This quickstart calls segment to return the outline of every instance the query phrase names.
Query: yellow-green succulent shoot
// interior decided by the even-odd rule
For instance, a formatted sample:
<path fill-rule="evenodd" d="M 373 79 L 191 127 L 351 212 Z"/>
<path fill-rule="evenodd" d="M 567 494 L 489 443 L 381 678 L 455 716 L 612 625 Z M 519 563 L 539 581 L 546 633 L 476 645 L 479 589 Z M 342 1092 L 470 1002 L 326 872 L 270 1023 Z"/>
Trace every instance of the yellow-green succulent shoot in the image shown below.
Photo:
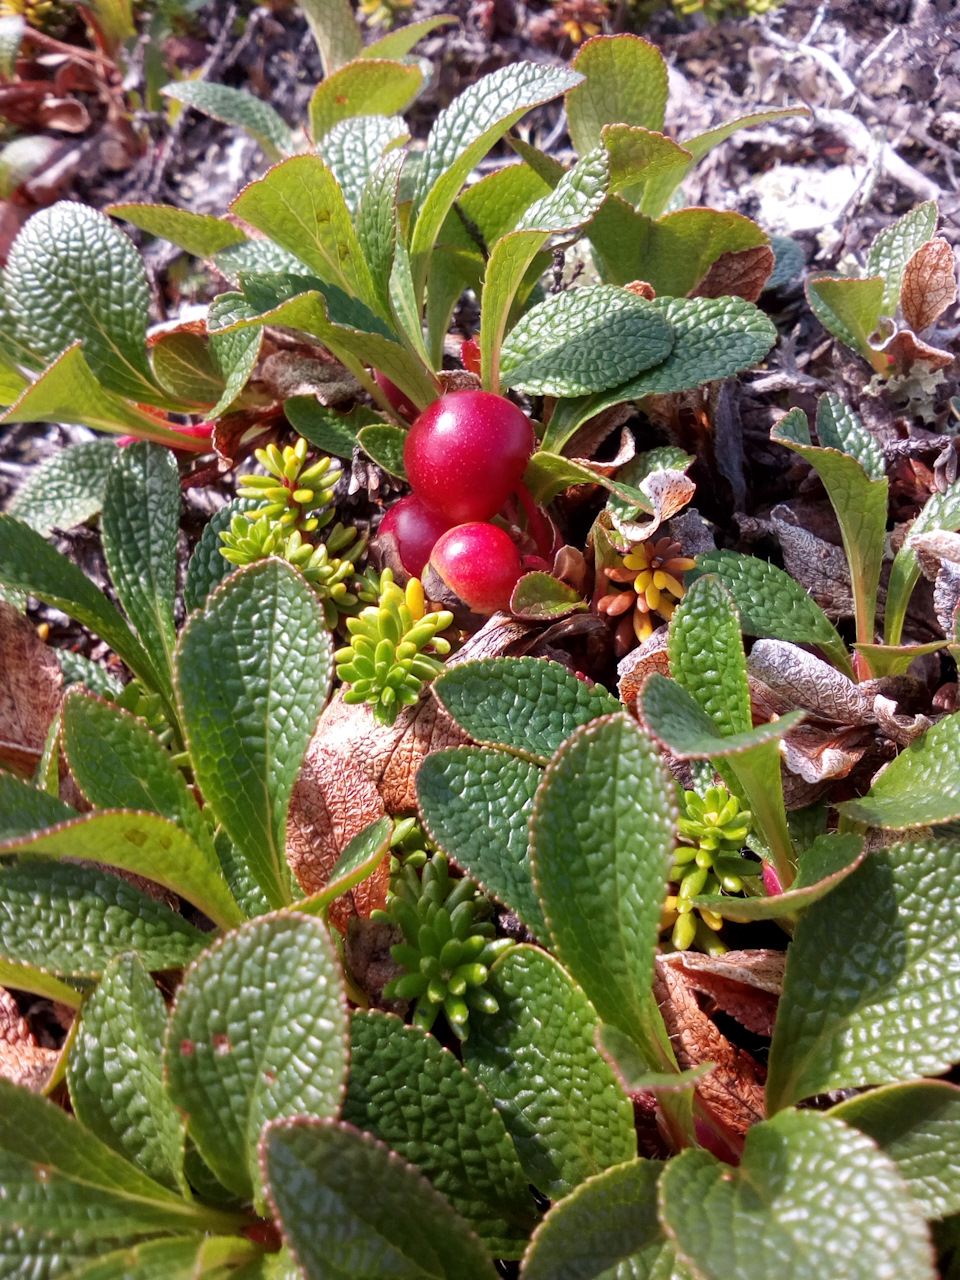
<path fill-rule="evenodd" d="M 255 450 L 255 457 L 267 471 L 266 475 L 253 474 L 242 477 L 237 492 L 239 497 L 261 501 L 261 507 L 250 514 L 250 518 L 276 523 L 288 530 L 295 528 L 303 535 L 315 532 L 330 522 L 335 512 L 331 510 L 321 515 L 315 514 L 331 502 L 336 485 L 342 474 L 340 466 L 329 457 L 322 457 L 308 467 L 305 466 L 308 442 L 299 436 L 296 443 L 281 450 L 274 444 Z"/>

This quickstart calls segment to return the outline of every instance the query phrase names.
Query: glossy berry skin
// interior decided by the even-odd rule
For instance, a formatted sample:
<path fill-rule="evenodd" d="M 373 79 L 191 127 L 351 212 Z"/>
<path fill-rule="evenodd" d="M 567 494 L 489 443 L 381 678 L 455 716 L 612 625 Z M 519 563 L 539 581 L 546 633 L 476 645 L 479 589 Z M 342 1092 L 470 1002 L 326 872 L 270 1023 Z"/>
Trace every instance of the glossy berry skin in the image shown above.
<path fill-rule="evenodd" d="M 416 577 L 420 577 L 436 542 L 452 525 L 448 519 L 429 507 L 415 494 L 410 494 L 399 501 L 386 513 L 379 527 L 378 534 L 392 533 L 397 540 L 401 563 L 406 571 Z"/>
<path fill-rule="evenodd" d="M 391 406 L 399 416 L 408 422 L 413 422 L 419 412 L 418 407 L 389 379 L 379 371 L 375 371 L 374 375 L 377 383 Z"/>
<path fill-rule="evenodd" d="M 496 514 L 519 482 L 536 444 L 532 424 L 519 408 L 505 398 L 486 391 L 460 391 L 440 398 L 420 414 L 409 432 L 404 447 L 404 461 L 408 479 L 419 498 L 457 524 L 486 520 Z"/>
<path fill-rule="evenodd" d="M 507 533 L 497 526 L 482 522 L 460 524 L 446 533 L 436 543 L 430 556 L 430 566 L 450 589 L 476 614 L 489 614 L 508 608 L 512 592 L 522 572 L 519 551 Z"/>

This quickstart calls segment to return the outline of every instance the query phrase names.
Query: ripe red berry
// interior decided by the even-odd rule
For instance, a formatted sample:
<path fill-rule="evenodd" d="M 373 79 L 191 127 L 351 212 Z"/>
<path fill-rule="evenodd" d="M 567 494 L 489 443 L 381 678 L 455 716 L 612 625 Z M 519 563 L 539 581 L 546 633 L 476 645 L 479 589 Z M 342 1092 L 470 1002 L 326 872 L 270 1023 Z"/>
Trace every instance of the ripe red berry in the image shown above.
<path fill-rule="evenodd" d="M 413 422 L 419 412 L 418 407 L 411 401 L 407 395 L 382 373 L 375 371 L 374 375 L 377 383 L 385 395 L 388 402 L 401 418 L 408 422 Z"/>
<path fill-rule="evenodd" d="M 461 362 L 466 370 L 481 377 L 481 367 L 482 361 L 480 345 L 476 338 L 468 338 L 461 344 Z"/>
<path fill-rule="evenodd" d="M 440 398 L 420 414 L 409 431 L 404 448 L 404 463 L 412 488 L 425 502 L 457 524 L 485 520 L 496 514 L 520 481 L 536 443 L 531 422 L 516 405 L 504 398 L 486 391 L 460 391 Z"/>
<path fill-rule="evenodd" d="M 396 537 L 401 561 L 408 573 L 420 577 L 436 542 L 452 525 L 448 519 L 429 507 L 415 494 L 410 494 L 399 501 L 386 513 L 379 527 L 378 534 L 392 533 Z"/>
<path fill-rule="evenodd" d="M 522 572 L 518 549 L 506 532 L 497 526 L 482 522 L 461 524 L 443 534 L 434 547 L 430 557 L 430 567 L 450 590 L 476 613 L 488 614 L 507 609 L 512 592 Z"/>

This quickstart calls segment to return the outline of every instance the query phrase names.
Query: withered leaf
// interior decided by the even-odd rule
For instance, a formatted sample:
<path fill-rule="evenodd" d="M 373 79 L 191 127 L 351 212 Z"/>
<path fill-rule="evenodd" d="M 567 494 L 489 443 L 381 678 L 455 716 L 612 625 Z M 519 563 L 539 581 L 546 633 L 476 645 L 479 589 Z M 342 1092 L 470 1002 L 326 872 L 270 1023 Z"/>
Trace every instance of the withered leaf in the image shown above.
<path fill-rule="evenodd" d="M 727 296 L 738 296 L 749 302 L 757 301 L 774 268 L 776 255 L 770 245 L 760 245 L 737 251 L 725 251 L 714 261 L 696 287 L 689 293 L 688 297 L 713 299 Z"/>
<path fill-rule="evenodd" d="M 785 504 L 780 504 L 771 511 L 771 522 L 782 549 L 785 569 L 812 597 L 832 621 L 853 615 L 854 606 L 847 561 L 843 549 L 816 536 L 801 526 L 795 513 Z"/>
<path fill-rule="evenodd" d="M 908 374 L 916 362 L 923 362 L 932 370 L 943 369 L 953 362 L 954 357 L 951 352 L 929 345 L 920 339 L 909 329 L 903 329 L 894 334 L 880 349 L 894 361 L 895 371 L 900 374 Z"/>
<path fill-rule="evenodd" d="M 314 395 L 320 404 L 327 407 L 339 404 L 356 397 L 361 389 L 359 382 L 347 369 L 338 364 L 331 364 L 296 351 L 281 351 L 270 355 L 262 363 L 260 376 L 270 394 L 280 400 L 298 396 Z"/>
<path fill-rule="evenodd" d="M 649 499 L 654 512 L 649 520 L 643 523 L 619 519 L 616 513 L 611 513 L 612 523 L 619 533 L 633 543 L 648 540 L 662 525 L 690 502 L 696 490 L 696 485 L 683 471 L 665 468 L 652 471 L 642 479 L 638 487 Z"/>
<path fill-rule="evenodd" d="M 900 302 L 904 317 L 909 325 L 916 333 L 920 333 L 934 323 L 947 307 L 955 301 L 957 296 L 956 267 L 953 248 L 944 237 L 935 237 L 918 248 L 907 262 L 903 273 Z"/>
<path fill-rule="evenodd" d="M 781 750 L 785 767 L 808 783 L 815 784 L 834 778 L 846 777 L 869 749 L 875 745 L 874 736 L 870 730 L 861 726 L 849 726 L 845 728 L 825 727 L 804 722 L 791 730 L 782 741 Z"/>
<path fill-rule="evenodd" d="M 0 601 L 0 761 L 21 774 L 31 775 L 39 762 L 49 728 L 58 711 L 62 681 L 61 669 L 52 651 L 40 638 L 33 624 L 8 603 Z"/>
<path fill-rule="evenodd" d="M 770 704 L 780 703 L 776 710 L 785 710 L 795 707 L 805 708 L 822 718 L 839 724 L 860 725 L 874 722 L 872 699 L 847 677 L 823 660 L 788 642 L 761 638 L 755 643 L 747 660 L 748 674 L 767 688 Z"/>
<path fill-rule="evenodd" d="M 782 992 L 786 953 L 767 949 L 731 951 L 719 956 L 711 956 L 697 952 L 680 952 L 663 957 L 664 963 L 682 971 L 688 986 L 698 993 L 711 997 L 720 1009 L 757 1034 L 767 1036 L 772 1035 L 778 1000 Z"/>
<path fill-rule="evenodd" d="M 667 676 L 670 672 L 667 648 L 668 629 L 666 625 L 658 628 L 639 646 L 626 655 L 618 665 L 618 690 L 621 701 L 635 714 L 638 694 L 649 675 L 655 672 Z"/>
<path fill-rule="evenodd" d="M 58 1056 L 57 1051 L 40 1047 L 21 1014 L 14 998 L 5 988 L 0 987 L 0 1076 L 37 1093 L 42 1092 L 54 1069 Z"/>

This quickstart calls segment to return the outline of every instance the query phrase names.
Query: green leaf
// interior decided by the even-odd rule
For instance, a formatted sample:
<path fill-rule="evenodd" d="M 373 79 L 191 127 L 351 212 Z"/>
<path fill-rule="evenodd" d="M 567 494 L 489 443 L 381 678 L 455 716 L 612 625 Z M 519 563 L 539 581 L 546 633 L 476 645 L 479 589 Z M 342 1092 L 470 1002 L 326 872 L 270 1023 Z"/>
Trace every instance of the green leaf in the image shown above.
<path fill-rule="evenodd" d="M 184 1188 L 182 1173 L 184 1136 L 182 1121 L 164 1086 L 162 1064 L 162 1038 L 166 1020 L 166 1005 L 138 955 L 129 952 L 110 962 L 96 991 L 84 1006 L 79 1028 L 70 1049 L 67 1072 L 72 1107 L 82 1125 L 156 1181 L 175 1190 Z"/>
<path fill-rule="evenodd" d="M 73 684 L 80 684 L 90 691 L 111 700 L 116 700 L 122 693 L 124 686 L 98 663 L 70 650 L 55 650 L 55 655 L 63 673 L 65 689 Z"/>
<path fill-rule="evenodd" d="M 740 614 L 741 626 L 745 634 L 817 646 L 837 666 L 852 678 L 852 669 L 844 641 L 822 610 L 798 583 L 780 568 L 760 558 L 722 550 L 698 556 L 696 568 L 688 574 L 688 583 L 705 574 L 716 575 L 731 595 Z"/>
<path fill-rule="evenodd" d="M 605 390 L 665 361 L 673 345 L 672 327 L 650 302 L 621 288 L 597 284 L 552 295 L 526 313 L 504 341 L 500 355 L 501 375 L 505 384 L 535 394 L 571 396 Z"/>
<path fill-rule="evenodd" d="M 536 790 L 543 773 L 537 764 L 486 748 L 464 747 L 429 753 L 417 773 L 417 799 L 421 819 L 430 838 L 481 887 L 513 911 L 540 939 L 548 936 L 529 863 L 527 829 Z"/>
<path fill-rule="evenodd" d="M 333 663 L 332 646 L 316 596 L 298 573 L 281 561 L 269 559 L 238 570 L 209 597 L 202 610 L 192 615 L 182 633 L 178 650 L 176 681 L 188 746 L 199 787 L 273 907 L 290 902 L 290 880 L 284 852 L 287 814 L 292 789 L 330 684 Z"/>
<path fill-rule="evenodd" d="M 77 816 L 76 810 L 53 795 L 30 784 L 5 771 L 0 771 L 0 838 L 5 839 L 17 837 L 70 819 Z"/>
<path fill-rule="evenodd" d="M 499 390 L 500 352 L 510 313 L 524 277 L 535 257 L 550 235 L 570 232 L 585 224 L 599 209 L 606 195 L 610 166 L 606 152 L 598 147 L 563 176 L 555 189 L 528 207 L 515 231 L 499 239 L 494 246 L 486 266 L 481 304 L 480 340 L 484 385 Z"/>
<path fill-rule="evenodd" d="M 92 372 L 109 390 L 136 400 L 157 401 L 158 391 L 146 356 L 146 327 L 150 299 L 146 275 L 140 256 L 130 240 L 103 214 L 81 203 L 62 201 L 31 216 L 12 245 L 6 267 L 6 302 L 21 341 L 28 343 L 46 362 L 52 361 L 74 342 L 82 341 L 84 354 Z"/>
<path fill-rule="evenodd" d="M 566 103 L 571 138 L 577 151 L 581 156 L 600 144 L 603 125 L 619 123 L 640 126 L 650 130 L 662 130 L 668 93 L 668 80 L 666 63 L 660 51 L 648 41 L 631 34 L 588 41 L 574 59 L 573 67 L 585 77 L 584 82 L 567 92 Z"/>
<path fill-rule="evenodd" d="M 212 837 L 191 789 L 168 751 L 141 718 L 76 688 L 67 694 L 62 705 L 61 745 L 71 772 L 82 793 L 96 809 L 144 810 L 160 815 L 182 829 L 196 845 L 196 861 L 206 861 L 212 872 L 217 867 Z"/>
<path fill-rule="evenodd" d="M 379 160 L 369 174 L 361 190 L 355 216 L 357 236 L 371 275 L 375 292 L 384 310 L 389 311 L 390 295 L 389 285 L 393 267 L 397 239 L 398 193 L 401 172 L 407 154 L 396 150 L 388 153 Z"/>
<path fill-rule="evenodd" d="M 742 922 L 766 919 L 779 919 L 804 909 L 826 895 L 857 868 L 864 859 L 863 838 L 855 835 L 832 833 L 821 836 L 801 855 L 797 877 L 790 889 L 773 897 L 743 898 L 704 895 L 693 899 L 694 905 L 721 913 L 725 918 Z"/>
<path fill-rule="evenodd" d="M 57 552 L 40 535 L 13 517 L 0 513 L 0 584 L 20 589 L 61 610 L 100 636 L 150 688 L 158 688 L 158 678 L 151 660 L 124 620 L 99 589 L 66 557 Z"/>
<path fill-rule="evenodd" d="M 574 72 L 521 61 L 501 68 L 468 87 L 436 118 L 427 140 L 424 158 L 418 174 L 411 215 L 412 234 L 410 244 L 412 268 L 418 296 L 422 293 L 434 241 L 450 208 L 471 169 L 526 112 L 580 83 L 581 77 Z"/>
<path fill-rule="evenodd" d="M 680 1273 L 675 1269 L 673 1249 L 664 1234 L 657 1218 L 657 1181 L 664 1167 L 658 1160 L 630 1159 L 589 1179 L 552 1208 L 530 1242 L 520 1274 L 523 1280 L 674 1280 L 680 1280 Z"/>
<path fill-rule="evenodd" d="M 208 340 L 198 334 L 187 331 L 161 335 L 152 347 L 152 358 L 155 375 L 165 389 L 185 403 L 191 403 L 199 410 L 208 408 L 218 402 L 224 392 L 224 379 L 217 368 Z"/>
<path fill-rule="evenodd" d="M 833 1117 L 807 1111 L 786 1113 L 749 1130 L 740 1166 L 735 1171 L 704 1150 L 687 1149 L 667 1165 L 660 1182 L 660 1217 L 679 1254 L 705 1280 L 767 1280 L 771 1275 L 790 1276 L 792 1280 L 816 1280 L 843 1275 L 844 1280 L 934 1280 L 931 1246 L 923 1218 L 895 1164 L 868 1139 Z"/>
<path fill-rule="evenodd" d="M 256 1147 L 265 1121 L 289 1115 L 331 1116 L 339 1109 L 347 1071 L 347 1024 L 342 982 L 334 947 L 321 921 L 294 913 L 273 915 L 249 923 L 218 940 L 191 965 L 178 992 L 166 1039 L 165 1070 L 172 1099 L 187 1117 L 188 1132 L 219 1181 L 243 1199 L 262 1197 Z"/>
<path fill-rule="evenodd" d="M 402 235 L 396 237 L 394 245 L 394 257 L 388 287 L 392 312 L 399 332 L 413 350 L 418 354 L 425 365 L 429 366 L 430 360 L 425 344 L 422 323 L 422 307 L 416 295 L 411 269 L 409 255 Z"/>
<path fill-rule="evenodd" d="M 302 10 L 318 46 L 324 75 L 328 76 L 363 53 L 363 44 L 361 31 L 348 0 L 304 0 Z"/>
<path fill-rule="evenodd" d="M 197 258 L 207 258 L 232 245 L 245 242 L 247 237 L 241 229 L 222 218 L 196 213 L 170 205 L 130 202 L 108 205 L 105 211 L 115 217 L 135 225 L 149 234 L 167 240 Z"/>
<path fill-rule="evenodd" d="M 223 544 L 219 534 L 229 528 L 233 515 L 258 508 L 261 504 L 258 499 L 234 499 L 217 510 L 205 525 L 200 539 L 188 564 L 184 593 L 184 603 L 189 613 L 201 607 L 215 587 L 236 568 L 219 553 Z"/>
<path fill-rule="evenodd" d="M 352 216 L 356 217 L 366 184 L 389 155 L 392 168 L 398 172 L 405 158 L 405 152 L 395 150 L 409 139 L 409 129 L 401 118 L 394 116 L 365 115 L 341 121 L 333 126 L 318 146 L 318 153 L 329 167 L 340 185 L 346 205 Z M 357 223 L 358 237 L 361 229 Z"/>
<path fill-rule="evenodd" d="M 657 1009 L 651 993 L 653 961 L 671 851 L 675 841 L 674 786 L 653 743 L 627 715 L 612 715 L 576 731 L 563 745 L 548 768 L 538 792 L 529 831 L 535 881 L 557 954 L 592 1002 L 601 1018 L 631 1035 L 668 1069 L 673 1063 L 658 1043 Z"/>
<path fill-rule="evenodd" d="M 623 193 L 625 199 L 642 213 L 660 212 L 660 192 L 666 186 L 675 187 L 690 167 L 692 158 L 689 152 L 662 134 L 639 127 L 622 124 L 609 124 L 602 127 L 602 141 L 610 157 L 611 172 L 610 189 L 612 193 Z"/>
<path fill-rule="evenodd" d="M 656 741 L 681 759 L 717 759 L 746 752 L 762 744 L 778 741 L 805 717 L 802 711 L 787 712 L 774 722 L 762 724 L 736 734 L 722 735 L 711 717 L 682 685 L 655 672 L 649 677 L 640 695 L 639 705 L 644 723 Z"/>
<path fill-rule="evenodd" d="M 597 1043 L 623 1089 L 631 1095 L 646 1089 L 655 1095 L 688 1093 L 692 1096 L 694 1087 L 713 1072 L 717 1063 L 706 1061 L 684 1071 L 664 1072 L 652 1072 L 648 1069 L 635 1041 L 619 1029 L 608 1024 L 599 1024 L 596 1036 Z"/>
<path fill-rule="evenodd" d="M 809 278 L 806 284 L 807 298 L 814 313 L 827 330 L 872 363 L 872 349 L 869 339 L 876 329 L 881 315 L 885 290 L 885 282 L 882 277 L 858 278 L 841 278 L 822 276 Z"/>
<path fill-rule="evenodd" d="M 13 79 L 15 72 L 16 62 L 26 28 L 26 19 L 20 14 L 10 14 L 0 18 L 0 75 L 7 79 Z"/>
<path fill-rule="evenodd" d="M 606 477 L 601 471 L 544 449 L 538 449 L 528 464 L 523 479 L 534 498 L 542 505 L 546 505 L 571 485 L 584 484 L 599 485 L 618 497 L 634 514 L 640 511 L 653 513 L 653 505 L 647 495 L 638 488 Z M 547 433 L 554 428 L 556 410 Z M 557 404 L 575 404 L 577 401 L 561 401 Z M 570 433 L 564 432 L 557 438 L 566 439 Z"/>
<path fill-rule="evenodd" d="M 245 1265 L 234 1271 L 233 1264 L 249 1263 L 256 1266 L 265 1255 L 257 1246 L 238 1236 L 192 1236 L 152 1240 L 104 1255 L 76 1270 L 71 1270 L 62 1280 L 199 1280 L 202 1276 L 215 1280 L 261 1280 L 265 1273 L 249 1270 Z"/>
<path fill-rule="evenodd" d="M 369 457 L 387 473 L 402 480 L 406 480 L 406 476 L 403 453 L 407 432 L 401 428 L 385 424 L 363 426 L 358 432 L 357 439 L 360 446 Z"/>
<path fill-rule="evenodd" d="M 946 841 L 904 842 L 877 850 L 821 903 L 814 904 L 799 922 L 789 955 L 771 1052 L 767 1092 L 768 1113 L 829 1089 L 891 1082 L 910 1076 L 938 1074 L 948 1069 L 960 1050 L 960 1020 L 958 1016 L 957 941 L 960 907 L 957 873 L 960 862 L 960 845 Z"/>
<path fill-rule="evenodd" d="M 285 161 L 271 169 L 262 179 L 247 186 L 230 206 L 232 212 L 263 232 L 282 247 L 295 254 L 325 281 L 335 284 L 372 306 L 376 305 L 372 283 L 342 192 L 331 170 L 317 155 L 301 155 Z"/>
<path fill-rule="evenodd" d="M 265 1183 L 284 1236 L 308 1280 L 347 1280 L 359 1274 L 390 1276 L 402 1280 L 494 1280 L 498 1274 L 478 1238 L 429 1182 L 381 1143 L 345 1124 L 301 1119 L 272 1124 L 263 1136 L 262 1155 Z"/>
<path fill-rule="evenodd" d="M 669 629 L 668 650 L 671 675 L 684 688 L 691 693 L 716 726 L 722 736 L 732 736 L 752 730 L 751 702 L 739 616 L 732 598 L 718 579 L 707 576 L 699 579 L 691 586 L 674 613 Z"/>
<path fill-rule="evenodd" d="M 889 578 L 885 616 L 885 641 L 887 645 L 896 645 L 900 643 L 904 618 L 909 600 L 920 574 L 918 555 L 908 540 L 896 554 Z M 943 493 L 934 493 L 928 500 L 910 530 L 911 534 L 928 533 L 937 530 L 960 531 L 960 481 L 956 481 Z"/>
<path fill-rule="evenodd" d="M 945 639 L 922 644 L 888 646 L 881 644 L 864 644 L 856 643 L 854 647 L 866 660 L 875 677 L 895 676 L 904 675 L 916 659 L 939 651 L 947 647 L 949 641 Z"/>
<path fill-rule="evenodd" d="M 356 1011 L 351 1016 L 350 1074 L 341 1119 L 373 1135 L 422 1171 L 479 1236 L 494 1257 L 513 1258 L 519 1257 L 537 1217 L 517 1155 L 501 1117 L 487 1093 L 434 1037 L 416 1027 L 406 1027 L 392 1014 Z"/>
<path fill-rule="evenodd" d="M 209 338 L 209 352 L 211 361 L 218 372 L 223 389 L 216 403 L 209 412 L 209 418 L 214 419 L 227 412 L 234 404 L 245 387 L 259 360 L 264 330 L 259 325 L 247 329 L 225 332 L 212 332 Z M 212 300 L 208 314 L 208 326 L 215 327 L 224 307 L 232 307 L 234 303 L 226 301 L 233 296 L 226 294 Z"/>
<path fill-rule="evenodd" d="M 353 452 L 358 443 L 359 428 L 372 424 L 383 425 L 380 416 L 364 406 L 357 406 L 348 415 L 320 405 L 314 396 L 298 396 L 287 399 L 284 403 L 284 413 L 294 430 L 323 452 L 348 460 L 352 458 Z"/>
<path fill-rule="evenodd" d="M 560 663 L 532 658 L 496 658 L 462 663 L 444 672 L 432 686 L 434 693 L 459 726 L 481 745 L 500 747 L 525 759 L 545 765 L 574 730 L 598 718 L 621 710 L 620 702 L 602 686 L 581 681 Z"/>
<path fill-rule="evenodd" d="M 541 621 L 564 618 L 575 612 L 587 611 L 589 605 L 573 587 L 546 572 L 535 571 L 524 574 L 518 581 L 510 600 L 510 611 L 513 616 L 524 620 Z"/>
<path fill-rule="evenodd" d="M 884 229 L 875 237 L 867 256 L 866 275 L 883 277 L 884 285 L 881 307 L 882 314 L 894 317 L 899 300 L 904 269 L 912 254 L 935 235 L 938 217 L 938 209 L 935 201 L 931 200 L 917 205 L 912 210 Z"/>
<path fill-rule="evenodd" d="M 239 923 L 243 918 L 227 887 L 218 863 L 179 827 L 156 814 L 121 811 L 101 811 L 84 814 L 46 830 L 4 841 L 0 846 L 0 853 L 16 852 L 29 858 L 87 858 L 143 876 L 190 900 L 223 928 Z"/>
<path fill-rule="evenodd" d="M 239 286 L 241 275 L 250 275 L 262 272 L 272 273 L 300 271 L 304 268 L 297 256 L 266 239 L 256 239 L 231 246 L 217 253 L 214 260 L 217 270 L 235 287 Z"/>
<path fill-rule="evenodd" d="M 408 54 L 417 43 L 439 27 L 451 24 L 457 24 L 459 20 L 453 15 L 441 14 L 421 21 L 404 25 L 389 32 L 364 48 L 360 56 L 379 58 L 401 58 Z"/>
<path fill-rule="evenodd" d="M 189 438 L 163 424 L 165 420 L 152 415 L 107 390 L 92 373 L 78 340 L 58 357 L 1 417 L 0 422 L 69 422 L 112 433 L 130 433 L 178 448 L 191 448 Z"/>
<path fill-rule="evenodd" d="M 160 92 L 175 101 L 191 107 L 226 124 L 240 127 L 257 141 L 268 159 L 274 160 L 295 150 L 293 135 L 288 125 L 268 103 L 245 91 L 209 81 L 195 80 L 183 80 L 165 85 Z"/>
<path fill-rule="evenodd" d="M 916 738 L 877 777 L 867 794 L 858 799 L 842 802 L 840 811 L 853 820 L 886 829 L 912 828 L 954 821 L 960 817 L 960 764 L 957 753 L 960 748 L 960 714 L 954 714 L 944 718 Z"/>
<path fill-rule="evenodd" d="M 87 520 L 100 511 L 108 472 L 118 452 L 113 441 L 95 440 L 65 447 L 30 472 L 29 477 L 20 487 L 7 505 L 7 513 L 21 519 L 44 537 L 48 537 L 54 527 L 66 530 Z"/>
<path fill-rule="evenodd" d="M 337 122 L 351 117 L 379 115 L 390 116 L 402 111 L 420 91 L 424 76 L 419 66 L 368 56 L 348 64 L 318 83 L 309 103 L 310 128 L 315 144 L 319 142 Z"/>
<path fill-rule="evenodd" d="M 115 956 L 134 949 L 149 970 L 177 969 L 189 962 L 206 943 L 206 936 L 168 907 L 148 897 L 123 880 L 100 869 L 65 864 L 34 862 L 0 869 L 0 955 L 10 961 L 70 977 L 97 978 Z"/>
<path fill-rule="evenodd" d="M 169 699 L 172 695 L 173 652 L 176 644 L 174 610 L 176 590 L 177 550 L 181 502 L 179 472 L 173 453 L 162 447 L 139 440 L 119 452 L 106 482 L 101 526 L 105 557 L 117 595 L 145 648 L 152 655 L 163 682 L 162 689 Z"/>
<path fill-rule="evenodd" d="M 924 1081 L 913 1083 L 895 1084 L 859 1095 L 831 1108 L 830 1114 L 866 1134 L 895 1162 L 908 1185 L 911 1194 L 929 1219 L 942 1218 L 960 1211 L 960 1180 L 957 1175 L 960 1158 L 960 1089 L 942 1082 Z"/>
<path fill-rule="evenodd" d="M 815 468 L 826 490 L 840 527 L 845 553 L 850 569 L 856 615 L 857 639 L 865 644 L 874 641 L 877 594 L 884 549 L 887 518 L 888 484 L 879 447 L 838 397 L 829 395 L 821 398 L 816 424 L 824 447 L 812 447 L 806 416 L 800 408 L 792 410 L 772 429 L 770 438 L 797 453 Z"/>
<path fill-rule="evenodd" d="M 589 1177 L 610 1166 L 632 1158 L 636 1149 L 632 1107 L 594 1043 L 598 1017 L 584 994 L 550 955 L 526 944 L 511 950 L 494 964 L 487 988 L 499 1004 L 499 1013 L 479 1019 L 463 1047 L 465 1065 L 490 1094 L 511 1135 L 527 1179 L 544 1195 L 557 1200 Z"/>
<path fill-rule="evenodd" d="M 0 985 L 10 989 L 40 996 L 52 1001 L 59 1002 L 74 1010 L 79 1009 L 83 998 L 80 992 L 51 975 L 26 964 L 0 959 Z"/>
<path fill-rule="evenodd" d="M 764 292 L 770 291 L 799 278 L 806 263 L 806 256 L 802 245 L 791 237 L 771 235 L 770 244 L 775 254 L 775 263 L 774 268 L 764 287 Z"/>
<path fill-rule="evenodd" d="M 388 854 L 393 833 L 393 820 L 385 816 L 366 827 L 349 842 L 330 872 L 326 886 L 310 897 L 297 901 L 297 910 L 304 914 L 320 914 L 336 899 L 368 878 Z"/>

